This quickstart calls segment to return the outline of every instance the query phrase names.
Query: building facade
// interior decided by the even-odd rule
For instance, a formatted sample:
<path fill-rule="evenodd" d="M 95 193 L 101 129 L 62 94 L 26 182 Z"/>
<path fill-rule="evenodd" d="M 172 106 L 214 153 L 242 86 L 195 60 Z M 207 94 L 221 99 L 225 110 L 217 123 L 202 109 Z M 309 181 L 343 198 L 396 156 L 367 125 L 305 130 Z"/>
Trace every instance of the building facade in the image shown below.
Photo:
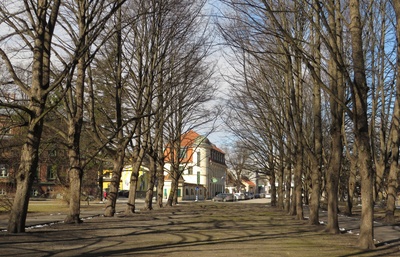
<path fill-rule="evenodd" d="M 182 136 L 180 152 L 179 154 L 181 158 L 180 165 L 180 171 L 182 175 L 179 180 L 178 193 L 178 199 L 185 200 L 190 200 L 197 199 L 201 200 L 206 199 L 210 199 L 217 194 L 225 191 L 227 167 L 225 161 L 225 153 L 206 138 L 191 130 Z M 166 157 L 165 170 L 164 197 L 168 198 L 171 187 L 171 169 L 172 165 Z"/>

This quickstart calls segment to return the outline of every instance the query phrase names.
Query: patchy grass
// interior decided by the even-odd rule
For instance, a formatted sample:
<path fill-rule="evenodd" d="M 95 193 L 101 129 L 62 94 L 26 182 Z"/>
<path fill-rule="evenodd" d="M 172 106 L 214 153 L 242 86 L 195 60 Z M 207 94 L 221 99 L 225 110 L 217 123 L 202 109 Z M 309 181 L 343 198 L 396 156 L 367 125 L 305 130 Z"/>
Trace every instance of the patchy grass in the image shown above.
<path fill-rule="evenodd" d="M 53 200 L 49 201 L 30 201 L 28 208 L 28 214 L 30 213 L 34 214 L 45 213 L 43 214 L 49 213 L 53 213 L 57 212 L 63 214 L 68 212 L 69 205 L 66 201 L 58 200 Z M 86 201 L 82 201 L 81 204 L 81 212 L 83 212 L 89 210 L 98 210 L 104 208 L 104 204 L 92 203 L 88 205 Z"/>
<path fill-rule="evenodd" d="M 68 210 L 68 206 L 67 202 L 60 200 L 54 200 L 40 201 L 32 200 L 29 202 L 28 209 L 28 214 L 45 214 L 58 212 L 62 213 L 66 213 Z M 81 209 L 82 211 L 89 210 L 96 210 L 104 207 L 104 204 L 92 203 L 88 205 L 86 201 L 82 201 L 81 204 Z M 7 214 L 11 210 L 12 202 L 8 202 L 3 204 L 2 205 L 0 201 L 0 214 Z"/>
<path fill-rule="evenodd" d="M 12 199 L 4 195 L 0 195 L 0 214 L 3 213 L 7 213 L 11 210 L 12 204 Z"/>

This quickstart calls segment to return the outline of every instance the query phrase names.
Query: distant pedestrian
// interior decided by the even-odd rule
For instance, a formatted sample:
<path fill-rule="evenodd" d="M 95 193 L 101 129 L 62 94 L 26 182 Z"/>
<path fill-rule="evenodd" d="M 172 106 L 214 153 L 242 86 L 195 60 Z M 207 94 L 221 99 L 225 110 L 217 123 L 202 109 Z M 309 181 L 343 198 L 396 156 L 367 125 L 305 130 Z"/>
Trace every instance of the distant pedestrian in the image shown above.
<path fill-rule="evenodd" d="M 107 191 L 104 190 L 103 193 L 103 201 L 104 203 L 107 199 Z"/>

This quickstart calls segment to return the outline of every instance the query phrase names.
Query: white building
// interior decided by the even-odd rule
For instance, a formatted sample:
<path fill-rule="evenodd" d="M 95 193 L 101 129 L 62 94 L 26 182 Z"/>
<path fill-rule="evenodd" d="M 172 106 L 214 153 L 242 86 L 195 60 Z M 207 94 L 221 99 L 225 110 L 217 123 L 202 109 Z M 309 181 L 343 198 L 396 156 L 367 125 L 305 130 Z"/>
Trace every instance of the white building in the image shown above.
<path fill-rule="evenodd" d="M 199 200 L 212 198 L 217 194 L 225 191 L 227 167 L 225 163 L 225 153 L 213 144 L 205 137 L 191 130 L 182 136 L 180 154 L 181 158 L 180 167 L 181 171 L 183 171 L 182 176 L 179 181 L 178 192 L 178 199 L 183 200 L 194 200 L 197 196 Z M 170 175 L 171 165 L 167 157 L 165 167 L 164 198 L 168 198 L 170 191 L 172 181 Z"/>

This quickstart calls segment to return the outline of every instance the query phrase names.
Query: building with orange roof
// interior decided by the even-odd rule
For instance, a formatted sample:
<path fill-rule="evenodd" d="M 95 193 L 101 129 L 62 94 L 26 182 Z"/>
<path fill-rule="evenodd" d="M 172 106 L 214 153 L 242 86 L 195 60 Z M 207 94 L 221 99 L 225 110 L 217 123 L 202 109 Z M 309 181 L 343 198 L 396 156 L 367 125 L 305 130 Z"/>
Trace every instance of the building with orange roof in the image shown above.
<path fill-rule="evenodd" d="M 190 130 L 182 136 L 181 140 L 179 156 L 181 157 L 180 164 L 180 168 L 182 175 L 179 181 L 178 192 L 178 199 L 183 200 L 210 199 L 217 194 L 225 191 L 227 166 L 225 162 L 225 153 L 215 145 L 211 143 L 207 137 L 203 136 L 192 130 Z M 170 178 L 171 162 L 170 153 L 167 146 L 165 162 L 165 168 L 164 197 L 167 198 L 170 192 L 172 179 Z"/>

